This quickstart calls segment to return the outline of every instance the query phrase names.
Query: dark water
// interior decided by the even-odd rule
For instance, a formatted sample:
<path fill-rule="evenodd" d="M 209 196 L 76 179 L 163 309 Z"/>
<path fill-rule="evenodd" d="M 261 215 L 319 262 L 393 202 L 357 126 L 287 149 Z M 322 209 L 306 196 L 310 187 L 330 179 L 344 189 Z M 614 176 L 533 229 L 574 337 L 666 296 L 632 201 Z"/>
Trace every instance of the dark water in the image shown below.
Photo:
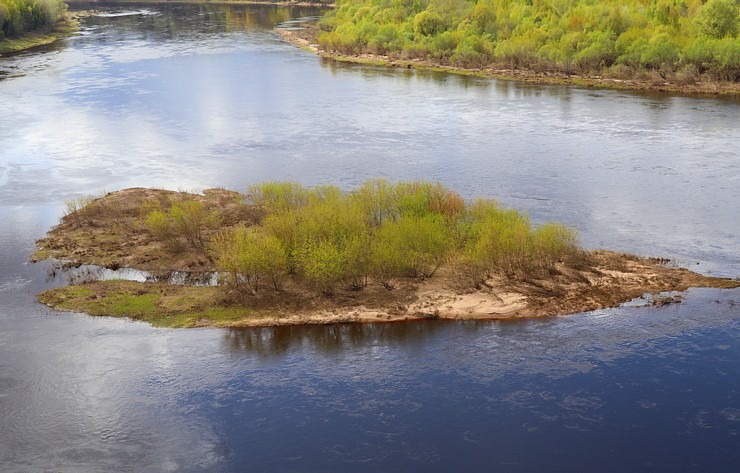
<path fill-rule="evenodd" d="M 584 244 L 670 258 L 705 273 L 740 276 L 740 105 L 738 101 L 530 86 L 428 73 L 333 64 L 281 42 L 270 27 L 293 18 L 315 15 L 315 10 L 249 6 L 129 5 L 86 20 L 81 35 L 46 50 L 0 59 L 0 331 L 0 472 L 186 471 L 737 471 L 740 467 L 740 291 L 691 290 L 681 304 L 657 308 L 631 307 L 523 323 L 417 323 L 243 330 L 164 330 L 126 321 L 52 312 L 34 302 L 34 294 L 48 286 L 45 266 L 25 263 L 35 240 L 57 221 L 67 198 L 134 186 L 192 190 L 218 186 L 240 189 L 265 179 L 296 179 L 307 183 L 330 182 L 349 187 L 369 177 L 439 179 L 468 196 L 491 196 L 527 212 L 536 220 L 558 220 L 578 228 Z"/>

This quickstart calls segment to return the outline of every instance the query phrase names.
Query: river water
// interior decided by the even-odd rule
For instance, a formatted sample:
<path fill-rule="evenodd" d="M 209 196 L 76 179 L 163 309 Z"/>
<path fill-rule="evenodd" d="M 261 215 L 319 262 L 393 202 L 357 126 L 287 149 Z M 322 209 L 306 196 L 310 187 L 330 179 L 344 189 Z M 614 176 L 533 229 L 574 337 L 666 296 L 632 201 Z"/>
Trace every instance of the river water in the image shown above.
<path fill-rule="evenodd" d="M 369 177 L 440 180 L 468 197 L 487 196 L 527 212 L 535 221 L 558 220 L 578 229 L 583 245 L 664 257 L 707 274 L 740 277 L 740 101 L 534 86 L 432 73 L 337 64 L 288 45 L 271 31 L 274 25 L 319 13 L 312 9 L 184 4 L 97 6 L 104 14 L 84 20 L 82 34 L 47 49 L 0 59 L 0 341 L 0 472 L 325 471 L 736 471 L 740 465 L 740 290 L 690 290 L 682 303 L 655 309 L 634 305 L 553 319 L 512 323 L 425 322 L 242 330 L 167 330 L 133 322 L 52 311 L 34 302 L 34 294 L 58 282 L 47 277 L 47 266 L 27 264 L 35 240 L 58 221 L 67 198 L 136 186 L 194 190 L 217 186 L 242 190 L 251 183 L 278 178 L 351 187 Z"/>

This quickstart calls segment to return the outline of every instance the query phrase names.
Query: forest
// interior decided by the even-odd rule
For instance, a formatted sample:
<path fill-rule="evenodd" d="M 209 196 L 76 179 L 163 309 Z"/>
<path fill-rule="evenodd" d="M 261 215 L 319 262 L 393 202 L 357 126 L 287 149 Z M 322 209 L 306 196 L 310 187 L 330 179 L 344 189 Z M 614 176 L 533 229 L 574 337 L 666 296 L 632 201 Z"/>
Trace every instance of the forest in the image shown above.
<path fill-rule="evenodd" d="M 49 32 L 63 16 L 68 6 L 62 0 L 0 0 L 0 39 L 17 37 L 30 32 Z"/>
<path fill-rule="evenodd" d="M 339 0 L 337 8 L 322 19 L 318 42 L 323 49 L 340 54 L 375 54 L 395 58 L 428 60 L 439 64 L 469 68 L 498 67 L 570 74 L 603 74 L 617 78 L 629 78 L 647 71 L 691 83 L 703 75 L 714 80 L 737 82 L 740 77 L 740 3 L 736 0 L 467 0 Z"/>

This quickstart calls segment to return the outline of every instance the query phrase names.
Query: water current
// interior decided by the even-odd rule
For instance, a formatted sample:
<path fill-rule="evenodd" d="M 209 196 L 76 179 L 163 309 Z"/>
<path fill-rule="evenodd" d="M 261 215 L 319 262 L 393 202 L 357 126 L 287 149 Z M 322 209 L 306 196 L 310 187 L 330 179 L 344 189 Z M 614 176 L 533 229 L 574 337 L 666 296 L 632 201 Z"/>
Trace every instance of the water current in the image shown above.
<path fill-rule="evenodd" d="M 428 322 L 230 330 L 168 330 L 123 320 L 56 312 L 34 302 L 35 293 L 62 281 L 48 277 L 48 265 L 26 263 L 35 240 L 58 221 L 66 199 L 134 186 L 195 190 L 218 186 L 240 190 L 262 180 L 285 179 L 350 187 L 370 177 L 440 180 L 468 197 L 491 197 L 528 213 L 534 221 L 560 221 L 578 229 L 583 245 L 663 257 L 706 274 L 740 277 L 740 102 L 736 100 L 526 85 L 427 72 L 338 64 L 285 44 L 271 28 L 321 13 L 316 9 L 245 5 L 138 4 L 94 5 L 102 14 L 84 19 L 81 34 L 47 48 L 0 59 L 0 472 L 207 471 L 309 472 L 736 471 L 740 468 L 740 290 L 690 290 L 681 303 L 653 309 L 639 304 L 564 317 L 514 323 Z"/>

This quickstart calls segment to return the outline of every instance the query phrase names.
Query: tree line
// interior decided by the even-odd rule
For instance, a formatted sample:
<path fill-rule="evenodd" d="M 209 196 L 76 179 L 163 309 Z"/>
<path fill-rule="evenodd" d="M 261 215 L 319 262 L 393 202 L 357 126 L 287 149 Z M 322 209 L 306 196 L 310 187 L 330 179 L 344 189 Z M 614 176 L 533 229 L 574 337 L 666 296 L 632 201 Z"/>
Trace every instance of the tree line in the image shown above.
<path fill-rule="evenodd" d="M 67 9 L 67 5 L 61 0 L 0 0 L 0 39 L 5 37 L 10 38 L 16 37 L 29 32 L 49 32 L 63 16 Z"/>
<path fill-rule="evenodd" d="M 706 74 L 717 80 L 740 81 L 740 2 L 736 0 L 385 0 L 339 0 L 337 8 L 322 19 L 318 42 L 324 49 L 344 54 L 370 53 L 408 59 L 425 59 L 448 65 L 477 68 L 498 65 L 513 68 L 570 73 L 608 72 L 614 75 L 628 75 L 638 71 L 652 70 L 664 74 L 681 73 L 687 80 Z"/>

